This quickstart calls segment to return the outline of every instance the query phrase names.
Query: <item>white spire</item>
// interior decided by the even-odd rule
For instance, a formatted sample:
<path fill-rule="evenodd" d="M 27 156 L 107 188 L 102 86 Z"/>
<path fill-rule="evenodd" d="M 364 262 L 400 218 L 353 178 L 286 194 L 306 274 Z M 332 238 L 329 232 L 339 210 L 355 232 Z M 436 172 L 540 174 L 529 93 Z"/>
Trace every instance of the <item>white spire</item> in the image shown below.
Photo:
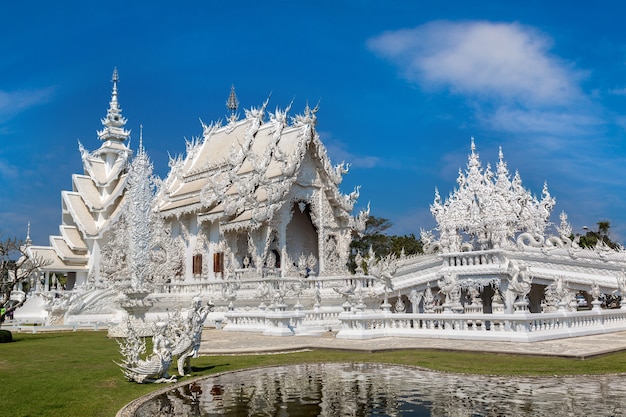
<path fill-rule="evenodd" d="M 27 227 L 27 234 L 25 243 L 27 247 L 31 246 L 32 245 L 32 241 L 30 235 L 30 222 L 28 222 Z"/>
<path fill-rule="evenodd" d="M 130 131 L 123 129 L 127 121 L 121 114 L 121 108 L 119 107 L 118 98 L 117 83 L 119 79 L 117 68 L 115 68 L 112 77 L 113 86 L 111 99 L 109 108 L 107 112 L 107 116 L 101 120 L 104 127 L 105 128 L 98 132 L 99 139 L 103 141 L 109 141 L 109 140 L 121 142 L 125 141 L 130 135 Z"/>
<path fill-rule="evenodd" d="M 143 126 L 144 125 L 140 124 L 140 130 L 139 147 L 139 154 L 143 154 L 144 153 L 143 144 Z"/>
<path fill-rule="evenodd" d="M 229 120 L 231 123 L 237 120 L 238 116 L 237 115 L 237 111 L 239 104 L 235 91 L 235 89 L 234 85 L 231 85 L 231 89 L 228 100 L 227 99 L 226 106 L 230 113 L 229 118 Z"/>

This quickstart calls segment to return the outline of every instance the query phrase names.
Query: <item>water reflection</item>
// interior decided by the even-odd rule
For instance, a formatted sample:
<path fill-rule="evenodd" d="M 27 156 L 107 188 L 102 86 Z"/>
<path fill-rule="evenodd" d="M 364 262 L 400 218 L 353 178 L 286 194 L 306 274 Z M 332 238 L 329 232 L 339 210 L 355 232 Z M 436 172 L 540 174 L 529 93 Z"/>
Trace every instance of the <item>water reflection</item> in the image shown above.
<path fill-rule="evenodd" d="M 209 378 L 168 391 L 151 399 L 138 408 L 135 417 L 170 416 L 279 416 L 284 417 L 317 416 L 496 416 L 623 416 L 626 400 L 625 376 L 531 378 L 487 377 L 440 373 L 399 366 L 375 364 L 306 364 L 241 371 Z"/>

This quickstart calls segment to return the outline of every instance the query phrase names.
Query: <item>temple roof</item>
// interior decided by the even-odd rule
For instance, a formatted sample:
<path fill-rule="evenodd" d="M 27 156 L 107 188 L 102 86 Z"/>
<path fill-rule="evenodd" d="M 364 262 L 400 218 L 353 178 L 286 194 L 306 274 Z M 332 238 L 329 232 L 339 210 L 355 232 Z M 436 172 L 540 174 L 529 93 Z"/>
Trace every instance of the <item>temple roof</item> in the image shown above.
<path fill-rule="evenodd" d="M 315 129 L 316 121 L 315 111 L 306 108 L 304 114 L 294 117 L 289 125 L 287 121 L 287 111 L 277 110 L 269 114 L 270 120 L 264 122 L 266 102 L 260 109 L 246 110 L 246 118 L 239 120 L 232 119 L 225 127 L 218 124 L 203 125 L 203 137 L 188 143 L 186 157 L 170 161 L 171 170 L 160 192 L 158 209 L 165 216 L 196 212 L 205 220 L 220 220 L 225 227 L 252 227 L 270 218 L 282 204 L 287 193 L 298 180 L 307 187 L 314 178 L 321 179 L 327 195 L 339 208 L 336 215 L 348 217 L 357 195 L 344 196 L 337 190 L 342 176 L 347 170 L 343 164 L 333 167 Z M 302 161 L 306 159 L 316 166 L 314 177 L 304 180 L 300 173 Z"/>
<path fill-rule="evenodd" d="M 120 176 L 119 181 L 116 182 L 115 187 L 108 195 L 104 197 L 100 195 L 100 191 L 90 177 L 83 175 L 74 174 L 73 177 L 74 190 L 80 194 L 83 198 L 85 203 L 91 211 L 99 211 L 107 208 L 114 203 L 116 199 L 120 197 L 124 191 L 125 187 L 126 174 Z"/>
<path fill-rule="evenodd" d="M 73 251 L 78 251 L 80 252 L 88 250 L 88 247 L 83 239 L 82 235 L 75 226 L 61 225 L 59 228 L 62 236 L 66 243 L 69 248 Z"/>
<path fill-rule="evenodd" d="M 86 261 L 79 264 L 64 262 L 58 255 L 53 247 L 35 246 L 30 246 L 28 250 L 31 256 L 44 260 L 45 266 L 38 268 L 43 271 L 67 272 L 72 271 L 85 271 L 88 269 Z"/>
<path fill-rule="evenodd" d="M 65 241 L 62 236 L 50 236 L 50 242 L 58 257 L 62 260 L 67 263 L 75 263 L 87 264 L 89 256 L 85 252 L 79 253 L 73 251 L 68 245 Z"/>
<path fill-rule="evenodd" d="M 100 237 L 104 231 L 106 231 L 111 223 L 117 220 L 124 204 L 125 195 L 122 196 L 112 213 L 107 217 L 100 221 L 96 222 L 97 215 L 93 213 L 81 194 L 77 192 L 62 191 L 62 198 L 65 208 L 70 214 L 78 230 L 82 233 L 85 238 L 93 238 Z"/>

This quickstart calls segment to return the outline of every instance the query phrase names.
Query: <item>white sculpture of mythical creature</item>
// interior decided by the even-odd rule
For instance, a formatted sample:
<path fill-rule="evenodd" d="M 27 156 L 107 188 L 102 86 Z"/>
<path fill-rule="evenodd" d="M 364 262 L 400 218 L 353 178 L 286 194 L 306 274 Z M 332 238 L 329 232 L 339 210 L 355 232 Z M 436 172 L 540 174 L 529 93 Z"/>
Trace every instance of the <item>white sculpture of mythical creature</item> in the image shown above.
<path fill-rule="evenodd" d="M 409 298 L 411 302 L 412 306 L 412 312 L 415 313 L 419 313 L 419 305 L 421 301 L 423 298 L 423 294 L 422 294 L 415 289 L 412 289 L 409 294 Z"/>
<path fill-rule="evenodd" d="M 294 307 L 302 307 L 300 299 L 304 290 L 304 282 L 302 279 L 298 279 L 288 284 L 287 285 L 287 295 L 296 297 L 296 303 Z"/>
<path fill-rule="evenodd" d="M 192 307 L 188 314 L 187 318 L 182 327 L 182 332 L 178 336 L 172 350 L 172 355 L 177 357 L 177 365 L 179 376 L 188 375 L 190 371 L 190 359 L 197 356 L 200 345 L 203 325 L 209 313 L 213 308 L 212 304 L 208 303 L 203 306 L 202 301 L 199 297 L 195 297 L 192 303 Z"/>
<path fill-rule="evenodd" d="M 545 239 L 543 236 L 534 234 L 529 232 L 524 232 L 519 235 L 516 241 L 519 249 L 523 250 L 527 247 L 531 247 L 538 248 L 542 247 L 545 241 Z"/>
<path fill-rule="evenodd" d="M 379 282 L 383 285 L 384 293 L 384 303 L 387 304 L 388 296 L 388 292 L 393 290 L 393 283 L 392 279 L 398 268 L 397 257 L 393 254 L 389 254 L 383 257 L 379 258 L 376 257 L 372 247 L 370 246 L 368 257 L 366 261 L 367 271 L 369 275 L 374 277 Z"/>
<path fill-rule="evenodd" d="M 237 296 L 237 292 L 239 289 L 241 284 L 238 282 L 224 282 L 222 285 L 222 297 L 227 301 L 229 301 L 229 308 L 231 311 L 234 307 L 233 303 Z"/>
<path fill-rule="evenodd" d="M 624 276 L 624 272 L 623 269 L 621 275 L 617 277 L 617 280 L 618 288 L 620 292 L 621 299 L 620 301 L 620 305 L 622 309 L 626 309 L 626 279 Z"/>
<path fill-rule="evenodd" d="M 127 379 L 138 383 L 145 383 L 152 382 L 156 383 L 167 382 L 175 382 L 177 377 L 169 377 L 168 372 L 172 359 L 172 345 L 170 340 L 166 337 L 168 325 L 164 322 L 159 322 L 156 326 L 156 330 L 152 340 L 153 342 L 153 353 L 145 359 L 139 359 L 140 355 L 145 352 L 145 343 L 141 341 L 129 324 L 129 336 L 124 343 L 118 342 L 121 352 L 125 357 L 120 366 Z"/>
<path fill-rule="evenodd" d="M 420 228 L 420 239 L 423 245 L 423 249 L 425 254 L 431 254 L 436 252 L 436 251 L 441 249 L 441 246 L 439 242 L 435 240 L 434 236 L 432 231 L 428 231 Z"/>
<path fill-rule="evenodd" d="M 354 296 L 356 287 L 356 281 L 352 280 L 350 280 L 343 286 L 339 288 L 333 287 L 333 290 L 339 294 L 344 298 L 345 302 L 349 302 L 349 298 L 353 296 Z"/>
<path fill-rule="evenodd" d="M 590 293 L 593 299 L 593 301 L 596 301 L 601 297 L 602 293 L 596 280 L 594 280 L 591 286 L 591 290 Z"/>
<path fill-rule="evenodd" d="M 617 276 L 618 289 L 619 287 L 620 295 L 623 297 L 621 298 L 626 298 L 626 278 L 623 276 L 619 276 L 618 278 Z"/>
<path fill-rule="evenodd" d="M 358 251 L 355 255 L 354 261 L 356 266 L 355 267 L 355 274 L 358 275 L 363 275 L 364 273 L 363 265 L 364 261 L 360 251 Z"/>
<path fill-rule="evenodd" d="M 441 279 L 438 280 L 437 283 L 440 289 L 440 293 L 444 294 L 446 298 L 445 303 L 451 305 L 456 305 L 460 304 L 460 300 L 461 290 L 458 284 L 456 277 L 451 274 L 444 274 Z"/>
<path fill-rule="evenodd" d="M 562 276 L 558 276 L 553 283 L 548 286 L 552 291 L 557 300 L 557 304 L 561 306 L 567 306 L 570 302 L 573 297 L 572 292 L 569 287 L 568 283 Z"/>
<path fill-rule="evenodd" d="M 544 291 L 544 299 L 542 303 L 543 312 L 553 312 L 557 310 L 558 305 L 560 301 L 560 297 L 557 293 L 557 281 L 553 281 L 552 283 L 547 286 Z"/>
<path fill-rule="evenodd" d="M 436 302 L 435 298 L 430 287 L 430 283 L 427 283 L 427 287 L 424 291 L 423 300 L 423 308 L 425 313 L 433 313 L 435 308 Z"/>
<path fill-rule="evenodd" d="M 513 302 L 518 301 L 516 300 L 524 301 L 531 289 L 532 279 L 529 269 L 526 265 L 521 265 L 519 266 L 514 262 L 510 260 L 508 268 L 509 276 L 507 277 L 509 282 L 508 289 L 514 296 Z"/>
<path fill-rule="evenodd" d="M 400 293 L 398 293 L 398 297 L 394 307 L 395 307 L 395 311 L 398 313 L 404 313 L 406 309 L 406 306 L 402 300 L 402 297 Z"/>

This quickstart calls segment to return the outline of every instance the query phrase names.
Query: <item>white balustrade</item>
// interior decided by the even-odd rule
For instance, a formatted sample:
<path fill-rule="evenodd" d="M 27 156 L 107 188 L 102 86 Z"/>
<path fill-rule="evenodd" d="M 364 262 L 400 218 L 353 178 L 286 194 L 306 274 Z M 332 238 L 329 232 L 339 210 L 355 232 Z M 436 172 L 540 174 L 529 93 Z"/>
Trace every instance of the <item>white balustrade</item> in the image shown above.
<path fill-rule="evenodd" d="M 335 308 L 328 308 L 316 310 L 275 310 L 271 309 L 265 310 L 237 311 L 232 311 L 224 313 L 227 323 L 224 328 L 225 331 L 244 331 L 259 332 L 266 335 L 279 336 L 284 336 L 307 332 L 323 332 L 329 329 L 336 329 L 340 326 L 339 316 L 343 309 L 339 307 Z"/>
<path fill-rule="evenodd" d="M 338 315 L 343 327 L 336 337 L 350 339 L 368 339 L 382 337 L 412 337 L 507 341 L 533 341 L 557 339 L 567 337 L 598 334 L 622 330 L 626 330 L 626 310 L 603 310 L 595 311 L 540 313 L 490 314 L 474 313 L 470 314 L 404 313 L 370 312 L 345 312 Z"/>

